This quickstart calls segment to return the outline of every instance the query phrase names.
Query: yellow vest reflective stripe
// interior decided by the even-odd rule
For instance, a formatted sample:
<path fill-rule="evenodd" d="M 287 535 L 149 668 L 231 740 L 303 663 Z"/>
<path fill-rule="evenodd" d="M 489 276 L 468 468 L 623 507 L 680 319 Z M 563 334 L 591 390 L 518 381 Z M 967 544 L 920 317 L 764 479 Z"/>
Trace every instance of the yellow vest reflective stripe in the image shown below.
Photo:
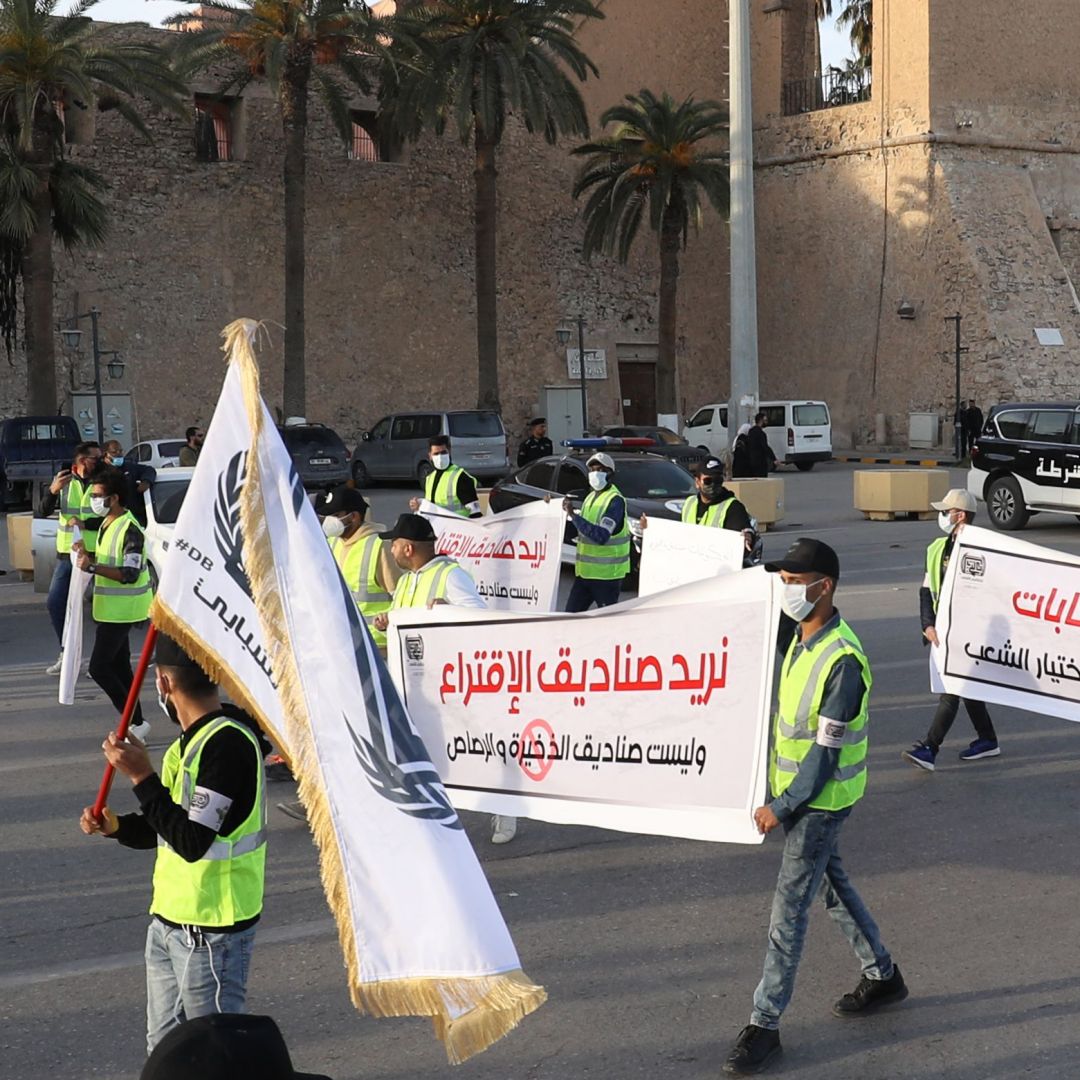
<path fill-rule="evenodd" d="M 847 723 L 835 772 L 809 806 L 816 809 L 837 810 L 853 805 L 865 792 L 866 770 L 868 704 L 872 675 L 860 642 L 849 626 L 842 619 L 838 626 L 824 635 L 810 650 L 803 649 L 793 658 L 799 641 L 793 639 L 782 666 L 774 734 L 774 751 L 770 780 L 773 792 L 779 796 L 790 786 L 802 762 L 817 739 L 821 703 L 829 676 L 835 663 L 845 656 L 854 656 L 861 668 L 865 687 L 858 715 Z"/>
<path fill-rule="evenodd" d="M 412 571 L 405 574 L 400 578 L 395 589 L 391 605 L 393 609 L 416 607 L 425 607 L 432 601 L 446 598 L 446 586 L 449 575 L 459 564 L 445 556 L 437 556 L 418 571 Z"/>
<path fill-rule="evenodd" d="M 386 647 L 386 633 L 376 629 L 373 624 L 375 616 L 390 609 L 392 595 L 380 585 L 377 579 L 377 572 L 381 556 L 383 540 L 375 533 L 347 545 L 339 538 L 330 539 L 330 547 L 348 587 L 377 645 L 381 647 Z"/>
<path fill-rule="evenodd" d="M 257 789 L 253 807 L 247 818 L 231 834 L 216 837 L 204 857 L 190 864 L 159 837 L 153 881 L 151 912 L 175 923 L 205 927 L 229 926 L 260 914 L 263 902 L 267 832 L 267 810 L 261 748 L 255 735 L 245 724 L 220 716 L 198 731 L 188 744 L 181 759 L 179 739 L 168 748 L 162 764 L 162 781 L 176 804 L 188 811 L 193 800 L 202 752 L 212 736 L 228 727 L 242 732 L 252 744 L 252 765 L 257 768 Z"/>
<path fill-rule="evenodd" d="M 942 562 L 942 557 L 949 537 L 940 537 L 929 545 L 926 555 L 926 573 L 929 579 L 933 608 L 936 613 L 943 579 Z"/>
<path fill-rule="evenodd" d="M 624 515 L 621 529 L 613 535 L 607 544 L 601 545 L 590 543 L 584 535 L 579 534 L 576 547 L 575 572 L 578 577 L 599 580 L 612 580 L 624 578 L 630 572 L 630 536 L 624 499 Z M 592 492 L 585 498 L 580 514 L 587 523 L 599 525 L 612 501 L 623 496 L 616 486 L 610 484 L 600 492 Z"/>
<path fill-rule="evenodd" d="M 710 504 L 703 518 L 699 520 L 698 511 L 700 500 L 698 496 L 691 496 L 684 502 L 681 516 L 684 523 L 698 524 L 703 526 L 723 528 L 727 515 L 735 500 L 733 496 L 718 504 Z"/>
<path fill-rule="evenodd" d="M 143 566 L 136 580 L 131 585 L 101 576 L 95 576 L 92 612 L 95 621 L 109 623 L 136 623 L 147 619 L 152 599 L 152 588 L 144 550 Z M 128 529 L 135 528 L 141 532 L 141 528 L 130 512 L 126 512 L 101 530 L 95 562 L 101 567 L 122 568 L 124 542 Z"/>
<path fill-rule="evenodd" d="M 459 500 L 457 494 L 459 478 L 464 475 L 469 477 L 475 487 L 475 479 L 458 466 L 450 465 L 446 470 L 433 470 L 425 479 L 425 498 L 436 505 L 467 518 L 470 512 Z M 436 497 L 436 488 L 438 488 L 438 497 Z"/>
<path fill-rule="evenodd" d="M 85 529 L 85 522 L 89 519 L 98 517 L 90 510 L 91 485 L 72 475 L 71 481 L 61 489 L 58 498 L 58 506 L 59 516 L 56 541 L 57 554 L 68 554 L 72 549 L 76 524 L 80 528 L 82 541 L 87 554 L 94 555 L 96 548 L 98 531 Z"/>

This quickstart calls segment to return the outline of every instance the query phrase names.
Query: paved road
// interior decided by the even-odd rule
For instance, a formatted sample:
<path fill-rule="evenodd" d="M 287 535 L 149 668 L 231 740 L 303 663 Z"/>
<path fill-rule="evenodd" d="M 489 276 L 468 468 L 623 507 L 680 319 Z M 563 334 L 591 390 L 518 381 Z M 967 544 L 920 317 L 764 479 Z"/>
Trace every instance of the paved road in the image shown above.
<path fill-rule="evenodd" d="M 875 668 L 870 790 L 844 830 L 847 862 L 913 990 L 907 1003 L 874 1019 L 844 1022 L 830 1018 L 831 1002 L 858 981 L 853 957 L 821 911 L 814 914 L 796 995 L 782 1027 L 787 1056 L 775 1074 L 817 1080 L 942 1077 L 958 1080 L 1076 1075 L 1080 1040 L 1074 1018 L 1080 1006 L 1075 933 L 1077 839 L 1080 799 L 1074 744 L 1080 732 L 1064 721 L 995 709 L 1005 753 L 996 761 L 964 765 L 954 755 L 972 736 L 962 716 L 931 777 L 902 764 L 898 752 L 924 733 L 932 710 L 916 616 L 923 549 L 937 530 L 933 522 L 865 523 L 851 508 L 851 467 L 835 465 L 787 478 L 788 520 L 766 539 L 766 554 L 779 554 L 796 534 L 820 535 L 842 553 L 841 609 L 862 636 Z M 760 966 L 780 843 L 750 849 L 527 822 L 510 846 L 491 848 L 484 818 L 469 814 L 468 827 L 530 975 L 546 984 L 552 1000 L 511 1036 L 458 1071 L 475 1080 L 703 1080 L 716 1076 L 731 1039 L 746 1021 Z M 135 1077 L 142 1061 L 143 995 L 141 953 L 152 856 L 82 837 L 75 822 L 100 776 L 99 742 L 111 719 L 109 705 L 89 681 L 81 684 L 79 708 L 60 708 L 44 667 L 56 654 L 40 598 L 7 575 L 0 588 L 0 1078 L 71 1080 Z M 451 1073 L 424 1021 L 361 1018 L 351 1006 L 306 827 L 275 815 L 266 907 L 250 981 L 250 1008 L 278 1018 L 299 1067 L 343 1080 L 426 1080 Z M 1024 538 L 1080 553 L 1080 529 L 1070 518 L 1036 518 Z M 408 493 L 376 491 L 377 516 L 391 522 Z M 115 802 L 124 810 L 134 802 L 122 788 Z M 277 784 L 273 796 L 289 798 L 291 787 Z M 163 717 L 153 735 L 168 737 Z"/>

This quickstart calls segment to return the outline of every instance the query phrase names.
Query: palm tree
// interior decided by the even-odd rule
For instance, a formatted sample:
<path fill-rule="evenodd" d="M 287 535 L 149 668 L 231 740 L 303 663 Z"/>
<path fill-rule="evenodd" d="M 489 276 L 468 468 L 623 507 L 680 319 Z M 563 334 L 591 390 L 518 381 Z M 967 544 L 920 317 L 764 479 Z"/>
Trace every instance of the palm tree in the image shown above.
<path fill-rule="evenodd" d="M 349 99 L 354 90 L 369 94 L 377 56 L 385 52 L 385 37 L 393 28 L 393 20 L 374 16 L 365 4 L 342 0 L 186 0 L 201 5 L 202 25 L 181 35 L 174 50 L 182 72 L 190 73 L 210 67 L 227 70 L 220 94 L 239 92 L 252 79 L 265 78 L 278 103 L 284 140 L 283 173 L 284 211 L 284 279 L 285 307 L 283 404 L 285 415 L 303 415 L 306 410 L 305 311 L 305 256 L 306 157 L 309 93 L 314 86 L 345 144 L 353 139 Z M 185 29 L 191 26 L 192 15 L 181 12 L 165 22 Z"/>
<path fill-rule="evenodd" d="M 529 133 L 540 132 L 553 145 L 561 134 L 588 135 L 588 120 L 581 94 L 571 75 L 581 82 L 598 71 L 573 38 L 577 22 L 604 17 L 591 0 L 430 0 L 405 14 L 405 33 L 396 44 L 397 71 L 384 77 L 381 88 L 384 112 L 402 138 L 416 140 L 429 127 L 440 135 L 450 123 L 465 146 L 471 142 L 474 150 L 474 248 L 477 315 L 478 406 L 499 410 L 496 262 L 497 188 L 496 156 L 509 113 L 519 116 Z"/>
<path fill-rule="evenodd" d="M 0 0 L 0 217 L 0 332 L 10 350 L 17 318 L 15 277 L 22 280 L 25 345 L 28 365 L 27 408 L 36 413 L 53 413 L 57 406 L 53 306 L 53 235 L 67 245 L 98 242 L 104 233 L 106 214 L 99 197 L 105 182 L 93 171 L 64 160 L 64 132 L 59 107 L 113 109 L 147 139 L 149 135 L 135 102 L 180 112 L 184 85 L 171 71 L 161 48 L 145 42 L 115 43 L 111 35 L 119 28 L 109 25 L 109 41 L 86 14 L 97 0 L 79 0 L 67 15 L 55 15 L 58 0 Z"/>
<path fill-rule="evenodd" d="M 849 37 L 859 59 L 869 68 L 872 62 L 872 0 L 848 0 L 844 8 L 837 17 L 837 26 L 842 27 L 847 26 L 849 30 Z"/>
<path fill-rule="evenodd" d="M 614 253 L 625 264 L 647 209 L 651 228 L 658 234 L 660 251 L 659 338 L 657 382 L 659 412 L 676 413 L 676 367 L 677 289 L 680 249 L 685 249 L 690 225 L 699 230 L 703 216 L 703 195 L 725 219 L 729 209 L 729 174 L 726 150 L 703 142 L 724 138 L 728 124 L 727 113 L 717 102 L 688 99 L 678 104 L 666 93 L 659 98 L 645 88 L 604 113 L 600 123 L 618 125 L 611 136 L 577 147 L 572 153 L 587 157 L 572 191 L 575 198 L 591 190 L 584 209 L 585 227 L 583 253 L 587 259 L 599 251 Z"/>

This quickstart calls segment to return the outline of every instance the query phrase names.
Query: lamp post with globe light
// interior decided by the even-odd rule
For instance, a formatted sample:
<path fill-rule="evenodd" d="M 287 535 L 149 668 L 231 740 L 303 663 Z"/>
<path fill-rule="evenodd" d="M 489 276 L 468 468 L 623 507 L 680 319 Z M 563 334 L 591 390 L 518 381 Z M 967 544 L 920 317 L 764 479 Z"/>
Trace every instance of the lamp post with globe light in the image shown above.
<path fill-rule="evenodd" d="M 103 443 L 105 434 L 103 403 L 101 385 L 101 359 L 108 356 L 107 369 L 110 378 L 117 379 L 123 375 L 125 365 L 118 350 L 104 350 L 100 348 L 99 327 L 100 310 L 93 306 L 89 312 L 68 317 L 71 324 L 87 318 L 91 319 L 94 374 L 94 388 L 96 405 L 98 441 Z M 58 327 L 64 346 L 73 351 L 79 351 L 82 333 L 75 324 L 64 327 Z"/>

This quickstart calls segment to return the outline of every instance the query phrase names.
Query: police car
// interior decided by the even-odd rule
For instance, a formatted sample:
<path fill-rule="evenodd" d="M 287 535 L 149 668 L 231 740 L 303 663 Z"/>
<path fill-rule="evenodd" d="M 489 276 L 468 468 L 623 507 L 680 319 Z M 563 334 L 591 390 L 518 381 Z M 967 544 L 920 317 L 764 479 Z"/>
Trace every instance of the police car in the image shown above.
<path fill-rule="evenodd" d="M 976 498 L 986 502 L 990 521 L 999 529 L 1010 531 L 1022 529 L 1033 513 L 1046 512 L 1080 515 L 1080 403 L 1009 403 L 992 408 L 981 434 L 972 448 L 967 488 Z"/>

